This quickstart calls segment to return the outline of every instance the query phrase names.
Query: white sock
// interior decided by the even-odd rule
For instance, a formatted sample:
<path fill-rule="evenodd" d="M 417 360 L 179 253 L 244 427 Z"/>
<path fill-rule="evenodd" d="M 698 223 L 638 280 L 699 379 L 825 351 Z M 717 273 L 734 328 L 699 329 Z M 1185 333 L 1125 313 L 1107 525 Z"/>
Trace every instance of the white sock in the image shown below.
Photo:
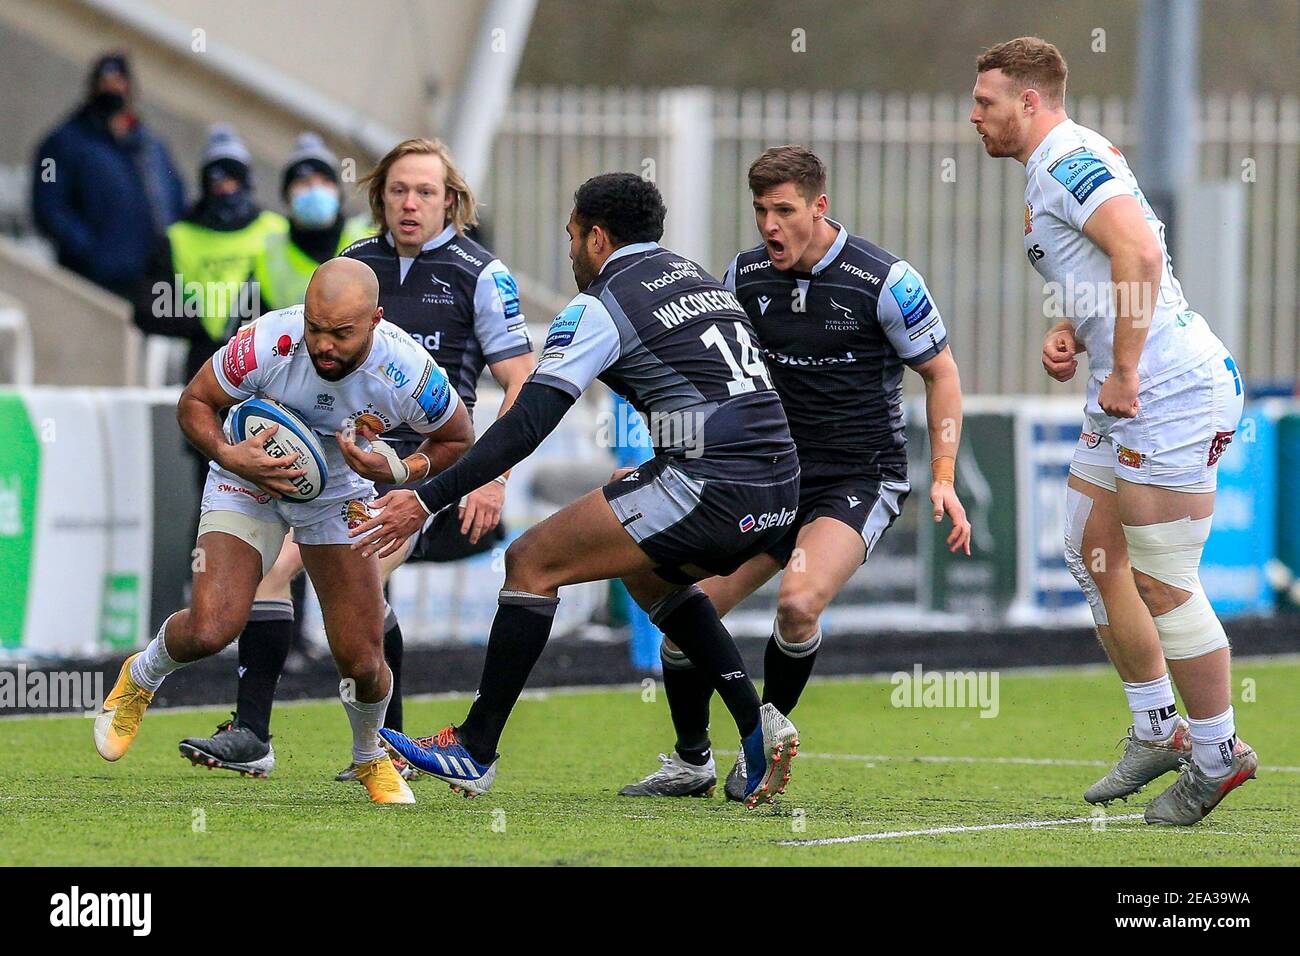
<path fill-rule="evenodd" d="M 152 692 L 158 689 L 167 675 L 186 665 L 173 660 L 169 654 L 165 642 L 166 626 L 175 612 L 164 621 L 155 637 L 140 656 L 133 661 L 130 670 L 131 679 L 138 685 Z"/>
<path fill-rule="evenodd" d="M 392 693 L 391 674 L 389 690 L 381 700 L 374 702 L 362 702 L 348 699 L 350 695 L 345 690 L 352 685 L 348 680 L 340 683 L 340 694 L 351 725 L 353 735 L 352 754 L 353 762 L 358 764 L 370 762 L 382 756 L 385 752 L 379 745 L 377 732 L 383 722 Z"/>
<path fill-rule="evenodd" d="M 1173 733 L 1179 717 L 1169 676 L 1165 674 L 1154 680 L 1141 683 L 1124 682 L 1123 686 L 1133 718 L 1134 733 L 1139 740 L 1150 741 L 1165 740 Z"/>
<path fill-rule="evenodd" d="M 1193 749 L 1193 758 L 1198 768 L 1208 776 L 1213 778 L 1225 776 L 1231 768 L 1235 743 L 1235 717 L 1233 709 L 1230 705 L 1225 712 L 1215 717 L 1201 720 L 1188 718 Z"/>

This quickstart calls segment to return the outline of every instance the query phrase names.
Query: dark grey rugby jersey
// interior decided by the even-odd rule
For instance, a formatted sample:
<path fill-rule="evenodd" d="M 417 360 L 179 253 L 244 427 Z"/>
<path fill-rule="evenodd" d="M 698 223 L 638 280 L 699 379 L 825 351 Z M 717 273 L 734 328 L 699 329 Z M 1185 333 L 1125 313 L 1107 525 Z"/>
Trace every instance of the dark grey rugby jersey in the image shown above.
<path fill-rule="evenodd" d="M 410 335 L 433 356 L 470 410 L 475 405 L 477 384 L 483 367 L 533 350 L 515 281 L 504 264 L 483 247 L 449 225 L 404 266 L 388 234 L 361 239 L 340 254 L 366 262 L 376 273 L 380 287 L 379 304 L 384 308 L 384 318 Z"/>
<path fill-rule="evenodd" d="M 762 244 L 737 255 L 724 278 L 753 322 L 802 459 L 851 463 L 856 459 L 897 450 L 900 456 L 906 443 L 902 406 L 902 366 L 920 364 L 936 356 L 948 344 L 946 327 L 921 276 L 905 261 L 828 220 L 839 229 L 836 241 L 811 272 L 780 271 L 773 267 Z"/>
<path fill-rule="evenodd" d="M 597 378 L 628 400 L 645 419 L 657 452 L 681 459 L 689 473 L 703 477 L 746 479 L 772 476 L 774 462 L 791 473 L 797 465 L 786 419 L 749 321 L 734 294 L 694 262 L 654 243 L 637 243 L 622 247 L 607 260 L 599 276 L 552 321 L 533 380 L 562 390 L 576 398 Z"/>

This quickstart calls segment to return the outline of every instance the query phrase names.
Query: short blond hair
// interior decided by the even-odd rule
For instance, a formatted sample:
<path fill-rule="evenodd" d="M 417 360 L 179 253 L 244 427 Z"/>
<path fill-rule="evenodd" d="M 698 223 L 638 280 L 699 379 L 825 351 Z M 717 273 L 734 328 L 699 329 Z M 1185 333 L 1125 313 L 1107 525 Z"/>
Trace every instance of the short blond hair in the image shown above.
<path fill-rule="evenodd" d="M 445 167 L 445 189 L 454 198 L 448 210 L 448 219 L 458 232 L 477 224 L 477 204 L 474 194 L 456 165 L 446 145 L 438 139 L 412 138 L 395 145 L 357 185 L 367 189 L 369 207 L 375 225 L 382 231 L 386 227 L 383 197 L 389 170 L 396 161 L 409 155 L 431 155 L 439 158 Z"/>
<path fill-rule="evenodd" d="M 1059 107 L 1064 101 L 1068 71 L 1064 57 L 1055 45 L 1038 37 L 1026 36 L 999 43 L 985 50 L 977 59 L 977 71 L 981 73 L 998 68 L 1022 89 L 1035 88 L 1051 107 Z"/>

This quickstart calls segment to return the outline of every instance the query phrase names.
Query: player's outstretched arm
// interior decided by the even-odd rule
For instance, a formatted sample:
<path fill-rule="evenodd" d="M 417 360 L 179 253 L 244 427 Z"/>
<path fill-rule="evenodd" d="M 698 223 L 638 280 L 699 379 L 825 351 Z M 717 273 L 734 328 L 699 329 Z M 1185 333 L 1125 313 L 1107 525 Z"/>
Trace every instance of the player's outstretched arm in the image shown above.
<path fill-rule="evenodd" d="M 964 550 L 964 554 L 970 555 L 971 526 L 954 487 L 956 458 L 959 445 L 962 421 L 962 395 L 958 368 L 949 348 L 945 346 L 936 356 L 914 367 L 925 381 L 927 422 L 931 452 L 932 480 L 930 497 L 934 522 L 940 522 L 946 512 L 951 518 L 953 527 L 946 540 L 950 551 Z"/>
<path fill-rule="evenodd" d="M 279 425 L 273 425 L 258 438 L 251 438 L 234 445 L 228 443 L 222 429 L 219 413 L 243 399 L 229 394 L 218 381 L 210 363 L 205 363 L 183 391 L 177 407 L 178 422 L 187 439 L 206 457 L 232 473 L 258 486 L 276 498 L 295 491 L 291 478 L 306 474 L 302 469 L 291 467 L 298 457 L 297 453 L 281 459 L 271 458 L 263 449 L 263 443 L 278 430 Z"/>
<path fill-rule="evenodd" d="M 561 389 L 530 381 L 521 390 L 518 398 L 509 410 L 491 426 L 458 463 L 417 488 L 415 492 L 396 490 L 377 500 L 374 506 L 384 509 L 379 516 L 358 526 L 350 534 L 355 540 L 352 548 L 362 550 L 364 556 L 374 553 L 382 557 L 400 544 L 420 527 L 424 520 L 515 465 L 531 454 L 557 425 L 574 402 L 574 397 Z"/>
<path fill-rule="evenodd" d="M 1142 207 L 1136 198 L 1127 195 L 1114 197 L 1102 203 L 1083 225 L 1083 233 L 1109 257 L 1115 305 L 1113 353 L 1115 366 L 1102 386 L 1098 401 L 1103 411 L 1110 416 L 1132 418 L 1138 411 L 1138 366 L 1154 312 L 1164 263 L 1164 253 L 1156 236 L 1148 225 Z"/>

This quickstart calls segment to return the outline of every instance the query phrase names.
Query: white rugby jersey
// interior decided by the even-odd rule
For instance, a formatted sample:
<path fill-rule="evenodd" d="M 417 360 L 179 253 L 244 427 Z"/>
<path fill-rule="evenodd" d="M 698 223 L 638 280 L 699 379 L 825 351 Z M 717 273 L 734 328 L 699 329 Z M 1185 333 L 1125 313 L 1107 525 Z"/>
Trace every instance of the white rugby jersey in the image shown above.
<path fill-rule="evenodd" d="M 423 435 L 437 431 L 454 413 L 460 401 L 441 368 L 412 337 L 384 319 L 374 330 L 370 352 L 360 366 L 335 382 L 319 376 L 304 345 L 305 322 L 302 304 L 267 313 L 242 329 L 210 360 L 218 381 L 230 396 L 243 399 L 265 396 L 293 409 L 322 440 L 330 476 L 350 472 L 333 435 L 349 422 L 364 423 L 382 434 L 404 423 Z M 227 438 L 232 439 L 229 416 L 226 425 Z"/>
<path fill-rule="evenodd" d="M 1113 370 L 1114 300 L 1109 257 L 1081 231 L 1094 210 L 1113 197 L 1130 194 L 1139 201 L 1148 225 L 1159 241 L 1164 257 L 1159 293 L 1138 368 L 1141 386 L 1145 389 L 1206 360 L 1223 347 L 1204 319 L 1188 305 L 1173 271 L 1165 240 L 1165 225 L 1156 217 L 1122 153 L 1102 135 L 1067 119 L 1051 130 L 1026 163 L 1024 247 L 1030 262 L 1052 287 L 1049 292 L 1064 309 L 1086 351 L 1090 376 L 1100 382 Z"/>

